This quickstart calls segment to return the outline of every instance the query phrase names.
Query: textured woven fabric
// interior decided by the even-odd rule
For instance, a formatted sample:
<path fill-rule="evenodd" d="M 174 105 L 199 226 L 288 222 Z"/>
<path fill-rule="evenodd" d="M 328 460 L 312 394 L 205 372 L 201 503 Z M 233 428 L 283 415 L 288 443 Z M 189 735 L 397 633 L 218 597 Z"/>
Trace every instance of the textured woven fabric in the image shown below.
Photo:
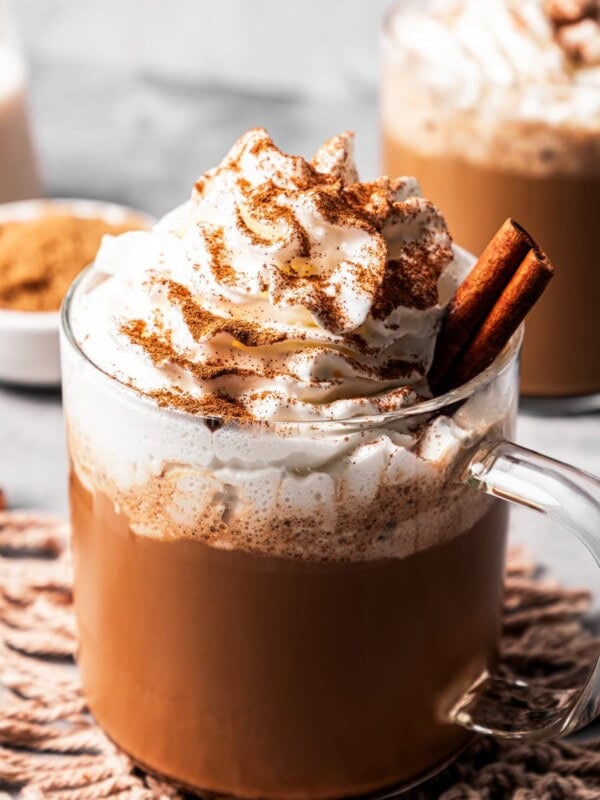
<path fill-rule="evenodd" d="M 110 743 L 88 715 L 73 660 L 76 643 L 76 632 L 72 606 L 71 575 L 66 524 L 44 515 L 20 512 L 0 512 L 0 686 L 0 800 L 15 796 L 27 800 L 98 800 L 105 798 L 148 800 L 184 797 L 176 789 L 141 772 Z M 481 737 L 441 775 L 408 795 L 413 800 L 589 800 L 600 797 L 600 742 L 577 746 L 562 741 L 546 744 L 499 744 Z M 572 685 L 597 655 L 599 642 L 583 627 L 582 616 L 591 600 L 586 592 L 569 590 L 537 577 L 531 565 L 518 554 L 512 554 L 507 567 L 502 661 L 505 672 L 527 677 L 549 689 Z"/>

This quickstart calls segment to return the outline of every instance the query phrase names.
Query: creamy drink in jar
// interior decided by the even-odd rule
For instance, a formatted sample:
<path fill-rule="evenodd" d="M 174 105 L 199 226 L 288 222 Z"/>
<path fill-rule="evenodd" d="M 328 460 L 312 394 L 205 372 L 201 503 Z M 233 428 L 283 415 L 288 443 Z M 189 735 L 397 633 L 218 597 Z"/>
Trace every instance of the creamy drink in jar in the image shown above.
<path fill-rule="evenodd" d="M 427 379 L 446 309 L 471 267 L 473 259 L 452 244 L 444 219 L 411 178 L 359 183 L 347 133 L 327 141 L 310 161 L 280 152 L 264 129 L 244 134 L 220 165 L 197 180 L 191 198 L 148 231 L 105 238 L 94 266 L 76 281 L 63 308 L 64 399 L 71 467 L 70 488 L 80 668 L 90 709 L 109 736 L 141 765 L 194 790 L 247 798 L 338 798 L 414 783 L 464 747 L 471 733 L 450 723 L 450 713 L 467 691 L 495 668 L 500 632 L 506 510 L 499 500 L 467 487 L 462 478 L 473 453 L 511 434 L 516 410 L 518 333 L 493 365 L 464 387 L 434 398 Z"/>
<path fill-rule="evenodd" d="M 503 217 L 513 214 L 541 240 L 557 268 L 556 280 L 528 319 L 522 366 L 522 387 L 525 395 L 555 400 L 555 407 L 576 408 L 596 407 L 600 394 L 600 354 L 596 345 L 596 310 L 600 297 L 600 266 L 596 241 L 596 222 L 600 205 L 600 5 L 594 0 L 439 0 L 418 1 L 402 0 L 393 7 L 386 22 L 382 92 L 382 125 L 384 170 L 390 174 L 418 174 L 426 194 L 443 208 L 454 237 L 470 250 L 479 254 Z"/>
<path fill-rule="evenodd" d="M 41 186 L 30 131 L 27 107 L 25 69 L 14 38 L 10 15 L 10 7 L 6 0 L 0 0 L 0 202 L 38 197 L 41 193 Z"/>

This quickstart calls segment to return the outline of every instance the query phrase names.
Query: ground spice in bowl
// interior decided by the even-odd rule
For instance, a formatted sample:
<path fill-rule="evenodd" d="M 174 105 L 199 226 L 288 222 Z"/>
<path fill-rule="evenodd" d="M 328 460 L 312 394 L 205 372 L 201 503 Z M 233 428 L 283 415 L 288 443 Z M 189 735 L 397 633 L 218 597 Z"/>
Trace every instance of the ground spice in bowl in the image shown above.
<path fill-rule="evenodd" d="M 114 224 L 100 218 L 77 216 L 69 213 L 43 213 L 31 219 L 0 222 L 0 308 L 17 311 L 32 311 L 36 312 L 57 311 L 69 286 L 78 273 L 93 261 L 103 236 L 107 234 L 116 235 L 125 231 L 147 227 L 142 220 L 133 216 L 122 224 Z"/>

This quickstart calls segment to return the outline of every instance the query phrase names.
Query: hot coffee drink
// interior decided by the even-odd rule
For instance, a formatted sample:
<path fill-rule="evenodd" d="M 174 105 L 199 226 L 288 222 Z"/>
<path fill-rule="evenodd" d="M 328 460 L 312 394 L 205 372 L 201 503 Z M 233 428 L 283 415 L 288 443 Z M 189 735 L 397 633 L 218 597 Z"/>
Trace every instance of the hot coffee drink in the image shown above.
<path fill-rule="evenodd" d="M 417 778 L 443 762 L 469 739 L 469 733 L 444 723 L 443 713 L 494 661 L 500 627 L 501 589 L 506 509 L 490 509 L 468 532 L 407 557 L 346 561 L 298 559 L 216 548 L 187 538 L 166 542 L 136 535 L 125 516 L 116 514 L 112 502 L 85 489 L 74 474 L 71 489 L 81 642 L 80 664 L 93 714 L 120 746 L 144 764 L 191 787 L 206 787 L 240 797 L 342 797 Z"/>
<path fill-rule="evenodd" d="M 0 202 L 38 197 L 42 191 L 30 133 L 26 96 L 26 86 L 24 69 L 18 54 L 11 40 L 6 38 L 9 27 L 6 12 L 0 0 Z"/>
<path fill-rule="evenodd" d="M 333 138 L 309 161 L 280 152 L 262 129 L 244 135 L 221 164 L 197 181 L 192 198 L 149 231 L 105 239 L 94 267 L 78 281 L 67 303 L 63 347 L 64 393 L 71 462 L 71 499 L 81 666 L 84 687 L 93 715 L 119 746 L 146 767 L 195 789 L 249 798 L 336 798 L 412 782 L 450 758 L 470 737 L 448 723 L 448 712 L 467 689 L 495 665 L 499 635 L 506 515 L 497 500 L 472 491 L 458 480 L 474 447 L 511 431 L 516 407 L 515 358 L 466 394 L 435 407 L 427 377 L 445 309 L 471 267 L 471 259 L 452 244 L 443 219 L 410 178 L 359 183 L 352 160 L 350 135 Z"/>
<path fill-rule="evenodd" d="M 472 252 L 480 253 L 503 217 L 513 214 L 540 238 L 557 268 L 557 278 L 528 319 L 523 355 L 522 388 L 526 395 L 542 397 L 580 396 L 600 394 L 600 356 L 596 341 L 596 312 L 600 289 L 595 223 L 600 202 L 600 10 L 596 3 L 525 0 L 429 0 L 425 3 L 399 2 L 389 18 L 386 36 L 382 100 L 383 157 L 387 174 L 417 174 L 427 195 L 443 209 L 454 236 Z"/>

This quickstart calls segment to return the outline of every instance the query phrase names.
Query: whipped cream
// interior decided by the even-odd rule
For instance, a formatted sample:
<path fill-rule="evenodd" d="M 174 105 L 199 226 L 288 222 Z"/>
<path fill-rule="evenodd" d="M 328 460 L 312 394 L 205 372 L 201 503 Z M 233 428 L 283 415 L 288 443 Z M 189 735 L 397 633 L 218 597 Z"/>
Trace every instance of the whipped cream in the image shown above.
<path fill-rule="evenodd" d="M 530 84 L 586 85 L 600 87 L 600 52 L 597 47 L 600 37 L 600 14 L 595 3 L 580 0 L 437 0 L 429 0 L 418 9 L 396 14 L 391 21 L 392 39 L 425 58 L 440 81 L 462 81 L 465 103 L 472 103 L 490 82 L 503 86 Z M 581 46 L 575 48 L 572 39 L 577 39 Z"/>
<path fill-rule="evenodd" d="M 554 173 L 597 172 L 600 159 L 600 14 L 596 2 L 584 0 L 429 0 L 423 3 L 402 5 L 389 17 L 385 47 L 385 62 L 382 89 L 383 126 L 391 137 L 426 155 L 456 155 L 473 162 L 493 163 L 495 167 L 543 176 Z"/>
<path fill-rule="evenodd" d="M 149 232 L 135 232 L 104 240 L 94 267 L 94 278 L 73 309 L 71 323 L 77 342 L 100 369 L 160 403 L 199 413 L 267 420 L 337 419 L 398 409 L 429 395 L 426 379 L 443 310 L 470 266 L 464 254 L 454 250 L 443 218 L 432 204 L 420 196 L 418 184 L 411 177 L 359 183 L 352 156 L 352 134 L 333 137 L 318 150 L 311 162 L 279 151 L 265 130 L 255 129 L 242 136 L 220 165 L 197 180 L 191 199 L 167 215 Z"/>

